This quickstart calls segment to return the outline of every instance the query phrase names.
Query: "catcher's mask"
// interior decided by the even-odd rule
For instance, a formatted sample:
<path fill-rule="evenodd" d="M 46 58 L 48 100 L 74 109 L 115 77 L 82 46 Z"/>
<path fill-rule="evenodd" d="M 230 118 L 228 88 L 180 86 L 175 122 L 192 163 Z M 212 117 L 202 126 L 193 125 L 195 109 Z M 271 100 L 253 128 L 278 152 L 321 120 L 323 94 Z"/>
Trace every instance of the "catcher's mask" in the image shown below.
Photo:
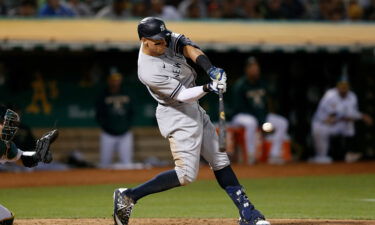
<path fill-rule="evenodd" d="M 3 128 L 1 134 L 1 139 L 4 141 L 8 141 L 12 140 L 12 139 L 16 133 L 17 132 L 20 121 L 20 119 L 19 115 L 15 112 L 9 109 L 7 109 L 7 110 L 4 117 Z"/>

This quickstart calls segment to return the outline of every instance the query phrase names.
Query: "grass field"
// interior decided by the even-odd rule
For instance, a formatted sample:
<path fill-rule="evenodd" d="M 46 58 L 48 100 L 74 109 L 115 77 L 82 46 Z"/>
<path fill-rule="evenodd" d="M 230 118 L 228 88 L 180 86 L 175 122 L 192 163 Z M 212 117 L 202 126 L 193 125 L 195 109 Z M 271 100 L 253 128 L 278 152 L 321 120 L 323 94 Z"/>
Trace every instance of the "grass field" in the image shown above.
<path fill-rule="evenodd" d="M 248 195 L 254 204 L 269 218 L 313 218 L 336 219 L 375 219 L 375 174 L 367 175 L 326 176 L 242 179 L 241 183 L 246 187 Z M 110 218 L 112 213 L 112 194 L 114 189 L 118 187 L 134 186 L 136 184 L 119 184 L 114 185 L 77 186 L 61 187 L 14 188 L 0 189 L 0 203 L 13 211 L 18 218 Z M 184 218 L 234 218 L 238 216 L 235 208 L 227 196 L 214 181 L 206 181 L 202 180 L 188 186 L 149 196 L 141 200 L 135 207 L 133 217 L 144 218 L 161 218 L 165 217 Z"/>

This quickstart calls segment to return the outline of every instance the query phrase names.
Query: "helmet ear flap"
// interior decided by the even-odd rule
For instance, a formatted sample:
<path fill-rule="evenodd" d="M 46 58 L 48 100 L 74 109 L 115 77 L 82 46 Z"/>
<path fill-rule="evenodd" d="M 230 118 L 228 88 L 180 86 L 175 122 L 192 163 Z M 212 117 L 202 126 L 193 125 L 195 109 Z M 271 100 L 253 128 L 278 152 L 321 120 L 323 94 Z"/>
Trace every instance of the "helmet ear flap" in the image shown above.
<path fill-rule="evenodd" d="M 7 110 L 4 117 L 3 127 L 1 133 L 1 139 L 4 141 L 11 141 L 18 130 L 18 127 L 20 123 L 20 118 L 18 114 L 12 110 L 8 109 Z"/>

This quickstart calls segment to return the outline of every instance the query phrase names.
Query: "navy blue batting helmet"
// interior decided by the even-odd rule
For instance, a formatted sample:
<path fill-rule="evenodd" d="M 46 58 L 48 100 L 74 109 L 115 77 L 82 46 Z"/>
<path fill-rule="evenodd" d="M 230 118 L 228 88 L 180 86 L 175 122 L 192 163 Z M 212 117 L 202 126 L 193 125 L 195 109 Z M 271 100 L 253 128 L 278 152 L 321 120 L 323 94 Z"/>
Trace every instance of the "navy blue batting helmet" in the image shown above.
<path fill-rule="evenodd" d="M 159 18 L 155 17 L 147 17 L 143 19 L 142 19 L 138 25 L 138 30 L 139 40 L 143 37 L 148 38 L 154 40 L 168 39 L 170 37 L 171 33 L 166 27 L 166 26 L 163 20 Z"/>

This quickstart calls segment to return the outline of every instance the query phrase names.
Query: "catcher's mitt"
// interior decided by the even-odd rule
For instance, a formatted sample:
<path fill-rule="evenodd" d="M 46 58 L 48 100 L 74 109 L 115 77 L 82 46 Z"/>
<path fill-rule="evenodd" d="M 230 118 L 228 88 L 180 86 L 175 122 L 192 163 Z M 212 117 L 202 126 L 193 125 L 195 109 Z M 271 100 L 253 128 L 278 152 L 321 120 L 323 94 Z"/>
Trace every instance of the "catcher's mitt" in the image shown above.
<path fill-rule="evenodd" d="M 57 139 L 58 135 L 58 130 L 56 129 L 45 134 L 39 139 L 37 141 L 35 149 L 36 155 L 37 156 L 39 161 L 46 163 L 50 163 L 52 160 L 52 154 L 49 149 L 51 144 Z"/>

